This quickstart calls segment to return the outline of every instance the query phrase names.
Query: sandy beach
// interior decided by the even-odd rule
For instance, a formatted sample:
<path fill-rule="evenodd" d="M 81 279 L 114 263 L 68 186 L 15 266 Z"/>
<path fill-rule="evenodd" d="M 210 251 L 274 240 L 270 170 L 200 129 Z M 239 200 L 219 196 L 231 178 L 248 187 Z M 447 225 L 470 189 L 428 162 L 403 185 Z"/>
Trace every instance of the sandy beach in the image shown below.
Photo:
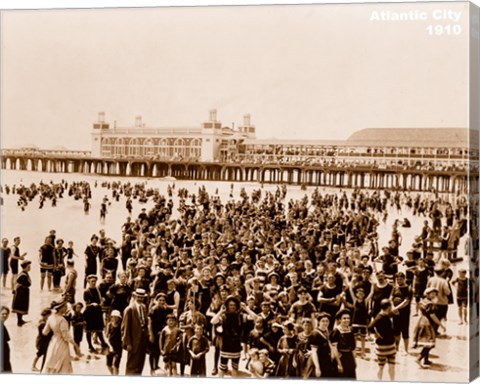
<path fill-rule="evenodd" d="M 118 202 L 112 199 L 110 190 L 102 186 L 102 182 L 112 182 L 120 179 L 77 174 L 53 174 L 13 171 L 2 171 L 2 185 L 15 185 L 64 180 L 71 182 L 85 180 L 92 183 L 92 204 L 89 216 L 84 214 L 82 202 L 65 193 L 63 199 L 59 199 L 56 207 L 51 207 L 49 200 L 41 210 L 37 198 L 29 204 L 23 212 L 17 205 L 18 195 L 3 193 L 3 205 L 1 209 L 1 227 L 2 237 L 7 237 L 12 242 L 13 237 L 20 236 L 22 240 L 20 247 L 21 252 L 27 252 L 27 258 L 33 262 L 31 274 L 32 282 L 29 314 L 24 318 L 30 322 L 21 328 L 17 327 L 15 316 L 11 315 L 6 324 L 11 336 L 12 364 L 14 373 L 31 374 L 31 365 L 35 352 L 35 341 L 40 311 L 59 295 L 46 291 L 40 291 L 38 257 L 38 250 L 51 229 L 56 229 L 58 238 L 74 242 L 74 248 L 79 258 L 74 258 L 79 276 L 77 287 L 77 301 L 82 297 L 82 283 L 84 275 L 84 250 L 92 234 L 104 228 L 107 235 L 118 243 L 121 239 L 121 227 L 128 215 L 125 205 L 125 199 L 122 195 Z M 448 339 L 438 340 L 432 355 L 439 356 L 435 360 L 435 366 L 428 370 L 420 369 L 414 362 L 415 357 L 411 355 L 405 356 L 397 354 L 397 381 L 435 381 L 452 382 L 467 381 L 469 368 L 468 352 L 468 342 L 469 328 L 464 325 L 459 327 L 456 305 L 450 305 L 447 326 Z M 398 212 L 390 210 L 388 218 L 379 228 L 379 247 L 385 245 L 389 239 L 393 220 L 409 217 L 412 222 L 412 228 L 400 228 L 403 240 L 400 250 L 400 255 L 404 255 L 411 246 L 413 239 L 419 232 L 423 219 L 418 217 L 413 217 L 410 211 Z M 87 347 L 85 338 L 81 347 L 86 356 L 73 364 L 74 373 L 80 375 L 109 375 L 103 355 L 97 360 L 86 360 Z M 176 192 L 179 188 L 185 188 L 196 194 L 199 186 L 204 185 L 210 195 L 214 195 L 217 190 L 223 201 L 229 198 L 231 183 L 221 183 L 185 181 L 175 181 Z M 357 359 L 358 380 L 375 381 L 376 362 Z M 233 198 L 238 199 L 242 187 L 248 192 L 262 188 L 263 193 L 276 190 L 277 185 L 259 185 L 250 183 L 233 185 Z M 158 188 L 161 194 L 167 195 L 167 184 L 173 184 L 172 180 L 129 179 L 130 183 L 145 182 L 149 188 Z M 295 186 L 288 186 L 287 200 L 300 198 L 311 194 L 314 188 L 303 190 Z M 99 219 L 100 202 L 105 195 L 111 201 L 105 223 L 101 223 Z M 3 305 L 11 306 L 12 295 L 9 276 L 7 288 L 1 290 L 1 300 Z M 151 201 L 144 204 L 134 200 L 132 216 L 136 219 L 142 208 L 150 208 Z M 207 373 L 211 371 L 211 352 L 207 359 Z M 459 257 L 464 254 L 464 240 L 459 247 Z M 150 375 L 148 363 L 145 363 L 144 375 Z M 416 320 L 413 317 L 410 327 L 412 331 Z M 175 192 L 173 199 L 176 207 L 178 200 Z M 453 267 L 466 266 L 464 261 Z M 245 361 L 239 367 L 244 370 Z M 122 366 L 119 373 L 125 373 Z M 330 191 L 320 189 L 321 193 Z M 96 180 L 98 187 L 93 187 Z"/>

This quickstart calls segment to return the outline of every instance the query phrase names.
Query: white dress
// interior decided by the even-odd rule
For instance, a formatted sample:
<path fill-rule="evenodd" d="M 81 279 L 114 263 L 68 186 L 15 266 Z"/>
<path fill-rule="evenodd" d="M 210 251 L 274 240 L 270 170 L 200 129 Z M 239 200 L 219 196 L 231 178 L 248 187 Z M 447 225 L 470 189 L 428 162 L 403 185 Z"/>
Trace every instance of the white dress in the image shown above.
<path fill-rule="evenodd" d="M 42 373 L 51 374 L 68 374 L 73 373 L 72 365 L 71 361 L 69 344 L 73 338 L 70 334 L 67 321 L 63 316 L 56 314 L 52 314 L 48 319 L 42 334 L 46 335 L 52 330 L 53 335 L 48 347 L 45 363 Z"/>

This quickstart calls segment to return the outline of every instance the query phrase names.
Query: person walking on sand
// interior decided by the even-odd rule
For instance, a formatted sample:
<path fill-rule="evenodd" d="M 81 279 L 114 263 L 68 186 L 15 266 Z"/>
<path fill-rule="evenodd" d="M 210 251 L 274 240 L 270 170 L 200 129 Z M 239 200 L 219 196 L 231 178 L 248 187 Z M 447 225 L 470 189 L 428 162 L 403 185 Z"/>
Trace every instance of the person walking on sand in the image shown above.
<path fill-rule="evenodd" d="M 43 331 L 43 335 L 47 335 L 52 331 L 53 335 L 48 348 L 42 373 L 47 374 L 72 374 L 73 372 L 69 344 L 73 345 L 77 357 L 82 357 L 79 346 L 74 341 L 69 331 L 68 323 L 64 316 L 66 314 L 68 307 L 68 302 L 64 299 L 60 301 L 54 301 L 50 306 L 53 312 L 48 319 Z"/>

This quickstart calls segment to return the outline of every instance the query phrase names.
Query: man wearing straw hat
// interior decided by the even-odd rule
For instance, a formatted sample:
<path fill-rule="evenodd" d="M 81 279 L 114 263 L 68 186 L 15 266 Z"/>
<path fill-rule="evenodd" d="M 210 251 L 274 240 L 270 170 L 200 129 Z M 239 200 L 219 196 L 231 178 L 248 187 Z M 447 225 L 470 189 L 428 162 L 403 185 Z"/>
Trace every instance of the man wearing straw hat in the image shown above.
<path fill-rule="evenodd" d="M 143 371 L 146 355 L 148 336 L 148 318 L 147 309 L 144 303 L 146 296 L 146 291 L 138 287 L 133 294 L 134 298 L 124 312 L 124 317 L 122 325 L 122 342 L 123 348 L 128 352 L 125 375 L 141 375 Z"/>

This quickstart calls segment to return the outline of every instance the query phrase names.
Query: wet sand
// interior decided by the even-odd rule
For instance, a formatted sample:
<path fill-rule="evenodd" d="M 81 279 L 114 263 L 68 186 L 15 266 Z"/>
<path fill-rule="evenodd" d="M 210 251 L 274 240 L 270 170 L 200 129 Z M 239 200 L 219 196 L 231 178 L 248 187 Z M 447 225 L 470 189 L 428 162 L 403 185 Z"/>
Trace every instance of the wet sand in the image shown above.
<path fill-rule="evenodd" d="M 15 314 L 11 314 L 6 324 L 11 337 L 12 365 L 14 372 L 29 374 L 28 381 L 53 383 L 57 378 L 40 376 L 31 372 L 31 365 L 35 352 L 35 341 L 40 311 L 59 295 L 46 291 L 40 291 L 40 280 L 38 262 L 38 250 L 51 229 L 57 230 L 57 238 L 63 238 L 66 242 L 72 240 L 78 257 L 75 261 L 79 277 L 77 285 L 77 300 L 83 299 L 82 283 L 84 275 L 84 259 L 83 252 L 92 234 L 103 228 L 108 236 L 118 242 L 121 240 L 121 226 L 128 215 L 125 206 L 125 199 L 123 195 L 118 202 L 112 200 L 111 190 L 101 187 L 101 181 L 127 181 L 126 179 L 106 178 L 82 175 L 49 174 L 17 171 L 2 171 L 2 185 L 25 184 L 63 180 L 74 181 L 86 180 L 92 182 L 92 205 L 89 216 L 84 214 L 81 200 L 76 201 L 65 192 L 63 199 L 59 199 L 54 209 L 48 200 L 43 209 L 38 209 L 38 198 L 29 204 L 23 213 L 16 203 L 19 196 L 3 194 L 4 202 L 1 212 L 1 227 L 2 237 L 8 237 L 11 246 L 13 237 L 19 236 L 23 239 L 20 248 L 21 252 L 27 252 L 27 258 L 33 261 L 31 274 L 32 282 L 29 314 L 24 319 L 31 321 L 21 328 L 17 327 Z M 457 305 L 450 305 L 447 326 L 448 339 L 439 339 L 432 355 L 436 356 L 431 369 L 421 369 L 415 362 L 415 349 L 412 355 L 402 356 L 402 347 L 397 357 L 396 380 L 400 381 L 459 382 L 468 380 L 468 343 L 469 327 L 458 325 Z M 390 212 L 386 223 L 382 223 L 379 228 L 379 247 L 386 245 L 390 235 L 393 221 L 408 216 L 412 223 L 412 228 L 400 228 L 403 239 L 399 255 L 404 255 L 411 245 L 414 237 L 419 233 L 424 218 L 413 217 L 409 211 L 402 212 Z M 100 380 L 112 382 L 128 378 L 111 378 L 105 364 L 105 357 L 101 355 L 99 360 L 89 360 L 85 357 L 73 363 L 74 375 L 108 375 Z M 197 193 L 198 187 L 205 185 L 209 194 L 214 195 L 217 187 L 223 202 L 229 198 L 230 183 L 223 183 L 184 181 L 175 181 L 176 191 L 180 188 L 187 188 L 190 192 Z M 375 381 L 377 367 L 372 355 L 370 361 L 357 359 L 357 375 L 359 380 L 368 381 Z M 112 202 L 104 224 L 99 222 L 100 201 L 105 194 Z M 300 198 L 311 193 L 314 188 L 303 191 L 299 187 L 289 186 L 287 200 Z M 255 189 L 261 189 L 260 185 L 252 183 L 241 184 L 236 183 L 233 190 L 234 198 L 238 199 L 242 186 L 249 193 Z M 167 195 L 167 185 L 174 182 L 167 180 L 147 180 L 149 187 L 158 188 L 162 194 Z M 6 289 L 1 289 L 1 303 L 11 307 L 10 274 Z M 143 207 L 149 209 L 151 202 L 143 204 L 134 199 L 133 218 L 137 217 Z M 211 373 L 213 356 L 213 347 L 207 358 L 207 374 Z M 13 376 L 2 376 L 2 382 L 8 382 L 27 377 Z M 264 184 L 263 191 L 275 191 L 276 186 Z M 90 378 L 75 376 L 67 379 L 82 382 Z M 461 240 L 459 256 L 463 255 L 465 238 Z M 85 355 L 88 348 L 84 337 L 81 347 Z M 125 371 L 126 353 L 120 369 L 122 375 Z M 148 376 L 150 372 L 147 360 L 143 374 Z M 409 328 L 412 332 L 417 319 L 413 317 Z M 144 179 L 127 179 L 133 183 L 147 181 Z M 245 362 L 241 361 L 240 369 L 244 370 Z M 178 199 L 175 192 L 174 200 L 176 208 Z M 93 184 L 98 179 L 98 187 L 94 189 Z"/>

